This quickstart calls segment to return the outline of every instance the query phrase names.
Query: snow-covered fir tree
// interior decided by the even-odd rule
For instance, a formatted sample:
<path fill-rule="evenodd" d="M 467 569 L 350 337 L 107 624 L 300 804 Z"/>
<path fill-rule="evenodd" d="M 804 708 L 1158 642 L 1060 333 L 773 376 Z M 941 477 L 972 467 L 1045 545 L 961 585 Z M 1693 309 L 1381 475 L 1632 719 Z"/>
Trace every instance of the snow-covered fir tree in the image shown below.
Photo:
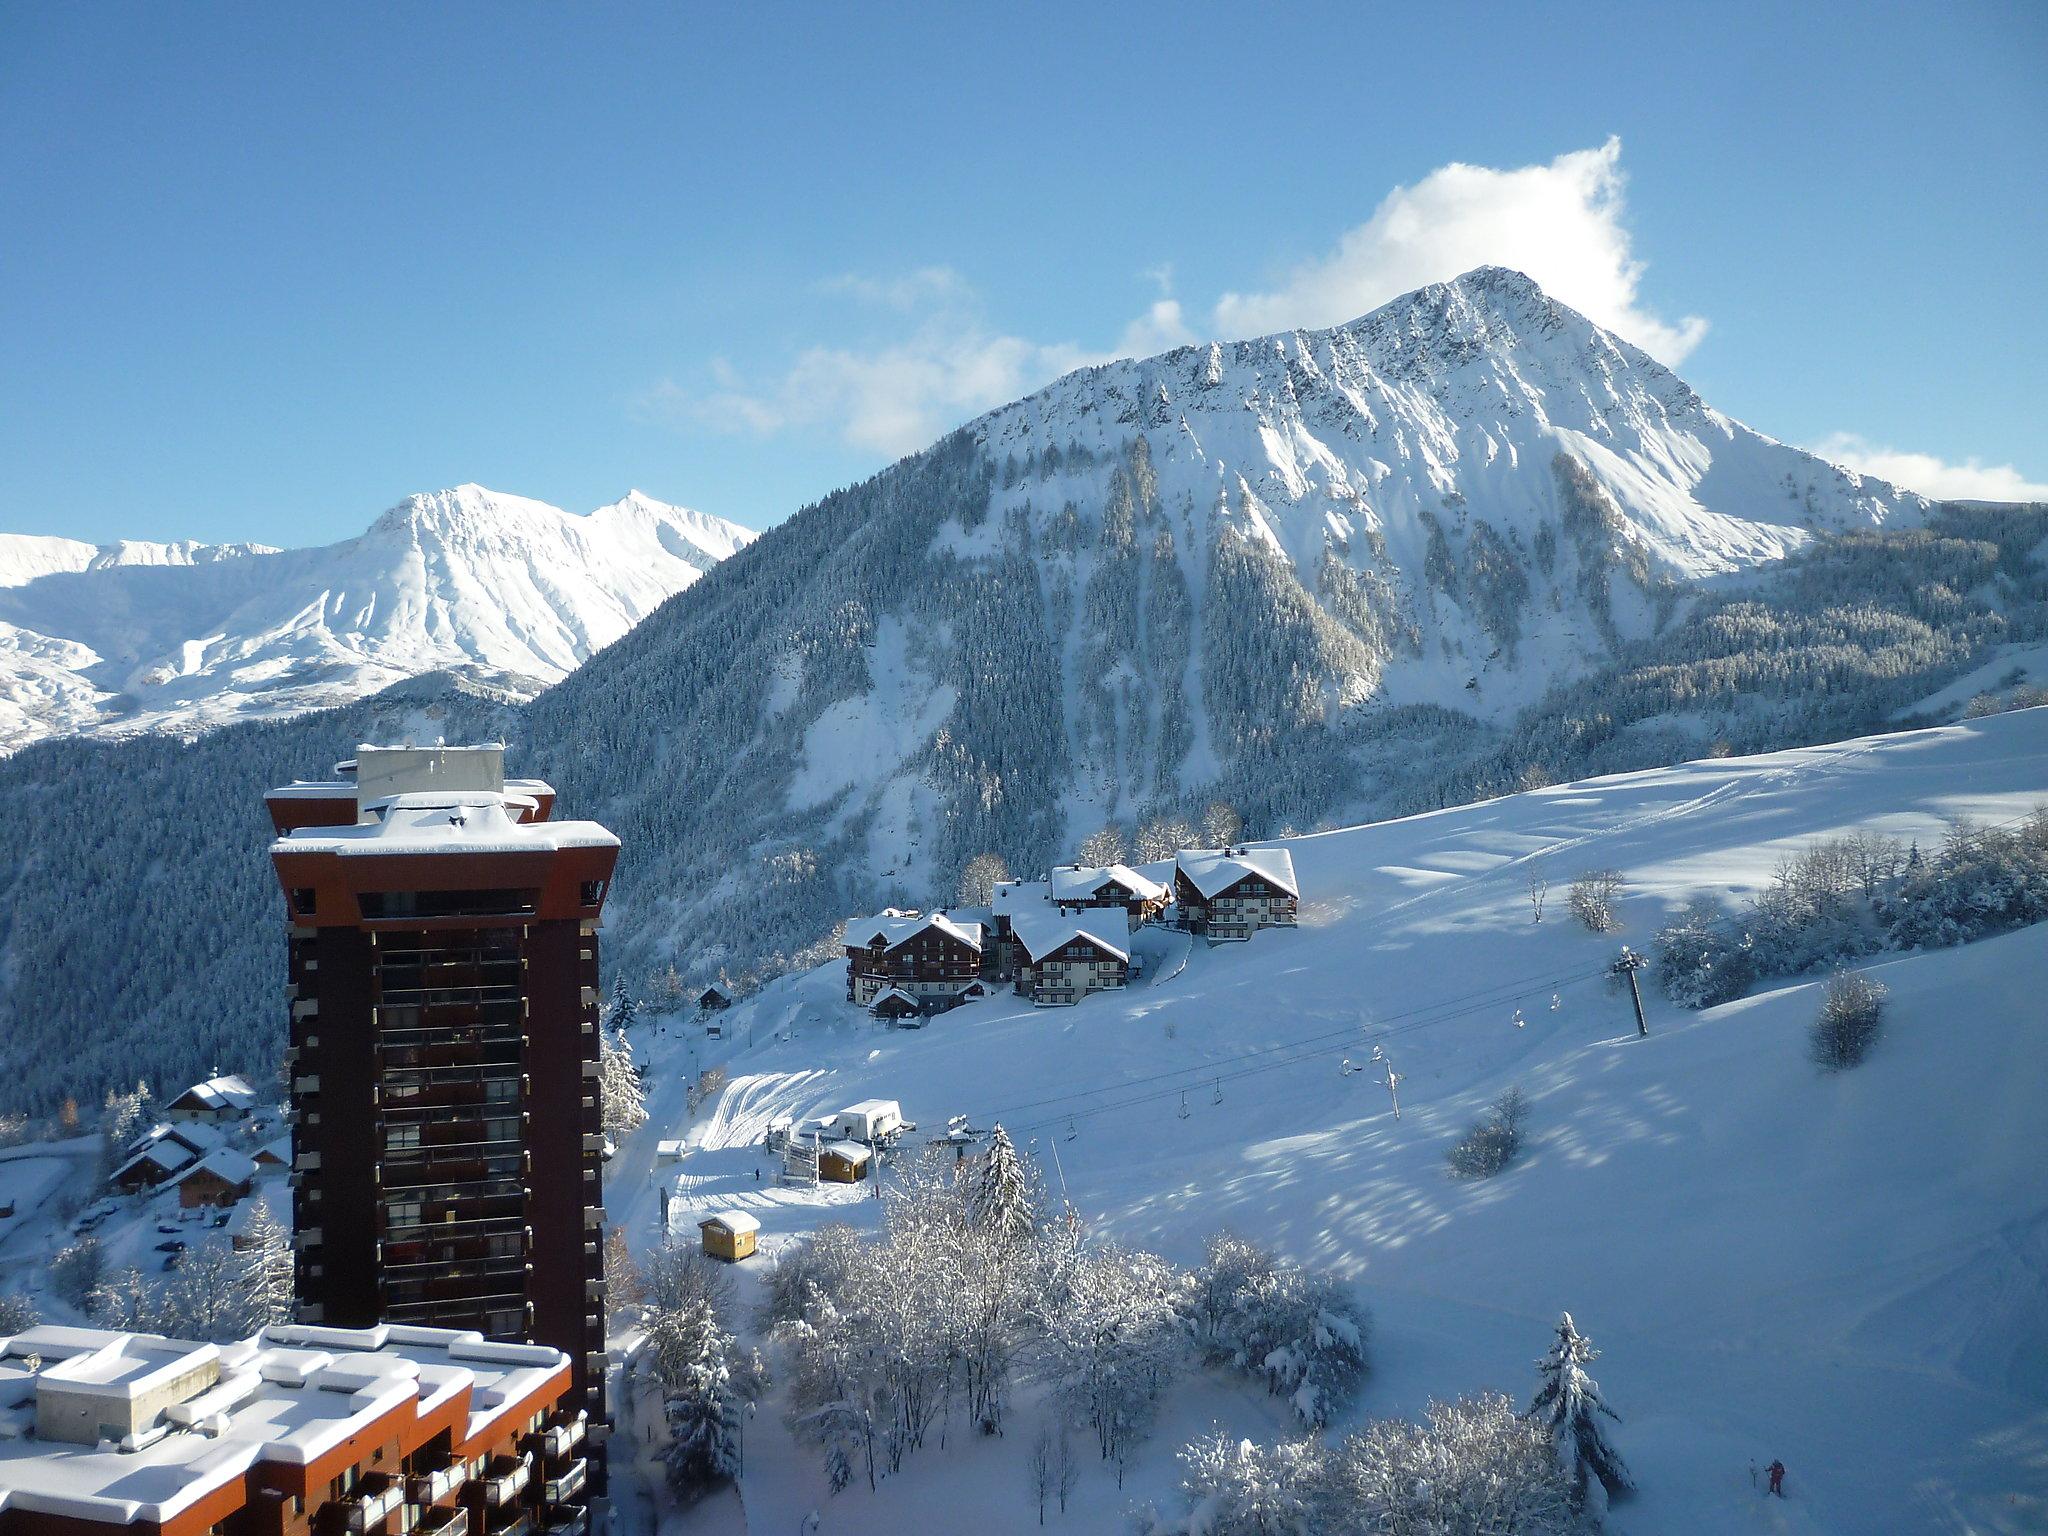
<path fill-rule="evenodd" d="M 1542 1380 L 1528 1415 L 1547 1429 L 1561 1468 L 1570 1482 L 1575 1499 L 1596 1513 L 1604 1509 L 1609 1495 L 1633 1489 L 1635 1485 L 1620 1454 L 1608 1439 L 1601 1415 L 1619 1422 L 1619 1416 L 1604 1402 L 1599 1386 L 1587 1373 L 1586 1366 L 1599 1355 L 1587 1338 L 1578 1332 L 1569 1313 L 1561 1314 L 1552 1348 L 1537 1363 Z"/>
<path fill-rule="evenodd" d="M 258 1196 L 243 1227 L 242 1246 L 237 1254 L 242 1266 L 236 1284 L 242 1296 L 248 1331 L 290 1319 L 293 1310 L 295 1281 L 294 1256 L 289 1232 L 275 1217 L 267 1201 Z"/>
<path fill-rule="evenodd" d="M 999 1123 L 993 1127 L 989 1146 L 979 1163 L 973 1199 L 973 1212 L 976 1223 L 1003 1242 L 1018 1243 L 1029 1241 L 1035 1225 L 1034 1193 L 1030 1176 L 1006 1130 Z"/>
<path fill-rule="evenodd" d="M 602 1033 L 600 1043 L 600 1086 L 602 1125 L 605 1133 L 616 1137 L 626 1135 L 638 1129 L 647 1119 L 643 1088 L 633 1060 L 632 1047 L 624 1035 L 614 1028 L 607 1027 Z"/>
<path fill-rule="evenodd" d="M 628 988 L 625 977 L 622 972 L 616 978 L 606 1022 L 610 1029 L 622 1035 L 638 1019 L 638 1004 Z"/>
<path fill-rule="evenodd" d="M 719 1315 L 730 1298 L 729 1278 L 698 1253 L 669 1248 L 650 1261 L 647 1274 L 646 1357 L 661 1394 L 670 1439 L 662 1455 L 670 1485 L 677 1493 L 692 1497 L 739 1474 L 742 1439 L 741 1419 L 766 1378 L 759 1357 L 740 1346 Z"/>

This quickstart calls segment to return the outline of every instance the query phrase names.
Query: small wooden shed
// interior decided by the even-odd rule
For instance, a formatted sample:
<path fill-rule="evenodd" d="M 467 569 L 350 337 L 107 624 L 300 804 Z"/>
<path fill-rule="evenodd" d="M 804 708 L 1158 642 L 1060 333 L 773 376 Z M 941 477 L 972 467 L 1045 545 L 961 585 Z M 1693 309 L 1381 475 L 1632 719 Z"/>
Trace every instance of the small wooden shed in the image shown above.
<path fill-rule="evenodd" d="M 823 1181 L 850 1183 L 858 1182 L 867 1178 L 872 1157 L 870 1148 L 858 1142 L 843 1140 L 825 1144 L 819 1152 L 818 1177 Z"/>
<path fill-rule="evenodd" d="M 699 1223 L 703 1250 L 708 1255 L 730 1262 L 737 1262 L 752 1256 L 757 1250 L 758 1220 L 745 1212 L 727 1211 L 712 1216 Z"/>

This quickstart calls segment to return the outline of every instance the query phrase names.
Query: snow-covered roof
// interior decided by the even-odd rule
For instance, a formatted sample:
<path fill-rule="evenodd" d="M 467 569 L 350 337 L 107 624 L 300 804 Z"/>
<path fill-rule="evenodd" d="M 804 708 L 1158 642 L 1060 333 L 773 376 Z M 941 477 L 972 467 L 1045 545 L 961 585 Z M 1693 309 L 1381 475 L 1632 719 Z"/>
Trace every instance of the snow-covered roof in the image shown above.
<path fill-rule="evenodd" d="M 761 1223 L 753 1216 L 743 1211 L 731 1210 L 715 1214 L 699 1222 L 700 1227 L 717 1226 L 734 1235 L 759 1232 Z"/>
<path fill-rule="evenodd" d="M 118 1183 L 133 1171 L 152 1170 L 160 1178 L 171 1174 L 193 1162 L 199 1153 L 170 1136 L 152 1140 L 116 1167 L 108 1177 Z"/>
<path fill-rule="evenodd" d="M 259 1146 L 253 1156 L 259 1163 L 267 1159 L 279 1165 L 289 1167 L 292 1160 L 292 1140 L 289 1134 L 276 1138 Z"/>
<path fill-rule="evenodd" d="M 862 1143 L 849 1140 L 841 1140 L 825 1144 L 821 1149 L 821 1154 L 829 1154 L 847 1162 L 858 1163 L 867 1161 L 871 1155 L 871 1149 Z"/>
<path fill-rule="evenodd" d="M 898 987 L 892 986 L 877 995 L 870 1005 L 870 1011 L 879 1011 L 884 1003 L 893 1001 L 905 1004 L 914 1009 L 922 1008 L 917 999 Z"/>
<path fill-rule="evenodd" d="M 473 1440 L 551 1381 L 566 1386 L 569 1358 L 552 1347 L 490 1343 L 474 1332 L 390 1325 L 361 1330 L 279 1325 L 243 1341 L 218 1346 L 102 1329 L 42 1326 L 0 1340 L 0 1512 L 17 1510 L 115 1525 L 166 1524 L 261 1463 L 305 1466 L 336 1450 L 412 1400 L 423 1417 L 468 1390 L 469 1418 L 458 1430 L 458 1443 Z M 194 1395 L 170 1405 L 122 1449 L 34 1439 L 37 1391 L 129 1398 L 196 1372 Z"/>
<path fill-rule="evenodd" d="M 255 1105 L 257 1096 L 252 1086 L 241 1075 L 221 1075 L 191 1085 L 170 1101 L 170 1108 L 190 1107 L 214 1111 L 244 1112 Z"/>
<path fill-rule="evenodd" d="M 901 1117 L 900 1101 L 875 1098 L 861 1101 L 846 1107 L 840 1112 L 841 1116 L 864 1115 L 870 1118 L 885 1116 Z"/>
<path fill-rule="evenodd" d="M 845 933 L 845 942 L 853 947 L 868 948 L 879 942 L 892 951 L 930 929 L 936 929 L 978 950 L 982 948 L 982 931 L 979 922 L 957 922 L 941 912 L 924 915 L 910 915 L 889 908 L 879 915 L 848 922 Z"/>
<path fill-rule="evenodd" d="M 236 1149 L 224 1147 L 211 1152 L 178 1175 L 175 1182 L 181 1183 L 203 1172 L 212 1174 L 230 1185 L 246 1185 L 253 1180 L 258 1170 L 253 1160 Z"/>
<path fill-rule="evenodd" d="M 184 1146 L 195 1157 L 226 1143 L 223 1134 L 217 1127 L 205 1122 L 160 1122 L 131 1142 L 126 1150 L 131 1156 L 165 1140 Z"/>
<path fill-rule="evenodd" d="M 1009 917 L 1017 911 L 1047 904 L 1050 900 L 1049 886 L 1043 881 L 1008 881 L 995 886 L 992 898 L 992 912 Z"/>
<path fill-rule="evenodd" d="M 1144 901 L 1155 900 L 1167 894 L 1166 888 L 1123 863 L 1107 866 L 1076 866 L 1056 867 L 1050 873 L 1050 894 L 1054 902 L 1071 902 L 1089 899 L 1104 885 L 1115 885 L 1133 898 Z"/>
<path fill-rule="evenodd" d="M 1103 922 L 1101 915 L 1085 912 L 1068 914 L 1050 908 L 1020 911 L 1012 916 L 1012 932 L 1034 961 L 1076 938 L 1083 939 L 1128 962 L 1128 935 L 1123 918 L 1113 916 L 1110 923 Z"/>
<path fill-rule="evenodd" d="M 363 809 L 372 819 L 342 827 L 315 827 L 296 830 L 272 842 L 272 853 L 328 853 L 342 855 L 385 855 L 446 853 L 507 853 L 553 851 L 566 848 L 619 846 L 617 836 L 593 821 L 517 823 L 506 812 L 503 795 L 492 791 L 407 792 L 368 802 Z"/>
<path fill-rule="evenodd" d="M 1285 848 L 1265 847 L 1247 847 L 1233 850 L 1183 850 L 1177 856 L 1177 867 L 1205 898 L 1214 896 L 1249 875 L 1259 876 L 1290 895 L 1299 897 L 1290 851 Z"/>

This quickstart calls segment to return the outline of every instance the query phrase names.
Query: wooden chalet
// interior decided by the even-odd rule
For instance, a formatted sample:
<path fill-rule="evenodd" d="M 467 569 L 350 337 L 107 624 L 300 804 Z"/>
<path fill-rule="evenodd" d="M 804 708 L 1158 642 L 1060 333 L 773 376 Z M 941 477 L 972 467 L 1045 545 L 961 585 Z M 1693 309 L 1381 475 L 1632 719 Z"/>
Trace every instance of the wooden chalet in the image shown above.
<path fill-rule="evenodd" d="M 699 995 L 696 1004 L 698 1011 L 707 1013 L 721 1011 L 729 1007 L 732 1000 L 729 994 L 716 985 L 706 987 Z"/>
<path fill-rule="evenodd" d="M 257 1096 L 251 1085 L 239 1075 L 220 1075 L 186 1088 L 165 1106 L 164 1113 L 168 1120 L 222 1125 L 246 1119 L 253 1111 Z"/>
<path fill-rule="evenodd" d="M 873 1153 L 868 1146 L 850 1139 L 823 1144 L 817 1151 L 817 1178 L 827 1182 L 853 1183 L 865 1180 L 869 1175 Z"/>
<path fill-rule="evenodd" d="M 1218 850 L 1185 850 L 1176 856 L 1175 897 L 1182 927 L 1213 942 L 1244 941 L 1261 928 L 1296 925 L 1299 895 L 1290 853 L 1286 848 L 1237 847 Z"/>
<path fill-rule="evenodd" d="M 1122 930 L 1122 919 L 1113 913 L 1097 911 L 1071 917 L 1050 909 L 1016 914 L 1012 921 L 1012 939 L 1019 957 L 1014 989 L 1038 1006 L 1068 1006 L 1095 992 L 1120 989 L 1127 984 L 1129 973 L 1128 933 Z"/>
<path fill-rule="evenodd" d="M 175 1179 L 181 1208 L 192 1209 L 207 1206 L 231 1206 L 248 1194 L 256 1173 L 256 1165 L 249 1157 L 231 1148 L 221 1148 L 209 1154 Z"/>
<path fill-rule="evenodd" d="M 982 974 L 983 928 L 978 921 L 955 921 L 941 912 L 928 915 L 893 910 L 848 924 L 845 935 L 848 1000 L 863 1008 L 871 1007 L 884 992 L 894 989 L 915 1000 L 921 1012 L 937 1012 L 959 1004 Z"/>
<path fill-rule="evenodd" d="M 1140 926 L 1161 916 L 1172 898 L 1169 888 L 1124 864 L 1105 866 L 1061 866 L 1050 871 L 1047 886 L 1048 901 L 1056 910 L 1070 915 L 1087 912 L 1118 911 L 1125 917 L 1128 931 L 1135 932 Z"/>

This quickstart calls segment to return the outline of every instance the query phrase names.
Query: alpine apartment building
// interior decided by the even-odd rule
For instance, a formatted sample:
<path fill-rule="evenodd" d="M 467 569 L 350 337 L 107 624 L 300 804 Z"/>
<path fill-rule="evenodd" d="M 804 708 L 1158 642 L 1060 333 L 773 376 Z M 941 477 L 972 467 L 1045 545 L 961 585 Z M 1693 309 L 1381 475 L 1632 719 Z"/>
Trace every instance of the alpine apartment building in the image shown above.
<path fill-rule="evenodd" d="M 270 848 L 289 926 L 290 1094 L 293 1117 L 298 1323 L 358 1330 L 384 1324 L 473 1330 L 487 1339 L 552 1345 L 570 1362 L 569 1407 L 604 1418 L 601 1120 L 597 1032 L 598 923 L 620 845 L 597 823 L 551 820 L 555 792 L 540 781 L 505 779 L 502 746 L 365 748 L 330 781 L 290 784 L 266 796 L 277 837 Z"/>

